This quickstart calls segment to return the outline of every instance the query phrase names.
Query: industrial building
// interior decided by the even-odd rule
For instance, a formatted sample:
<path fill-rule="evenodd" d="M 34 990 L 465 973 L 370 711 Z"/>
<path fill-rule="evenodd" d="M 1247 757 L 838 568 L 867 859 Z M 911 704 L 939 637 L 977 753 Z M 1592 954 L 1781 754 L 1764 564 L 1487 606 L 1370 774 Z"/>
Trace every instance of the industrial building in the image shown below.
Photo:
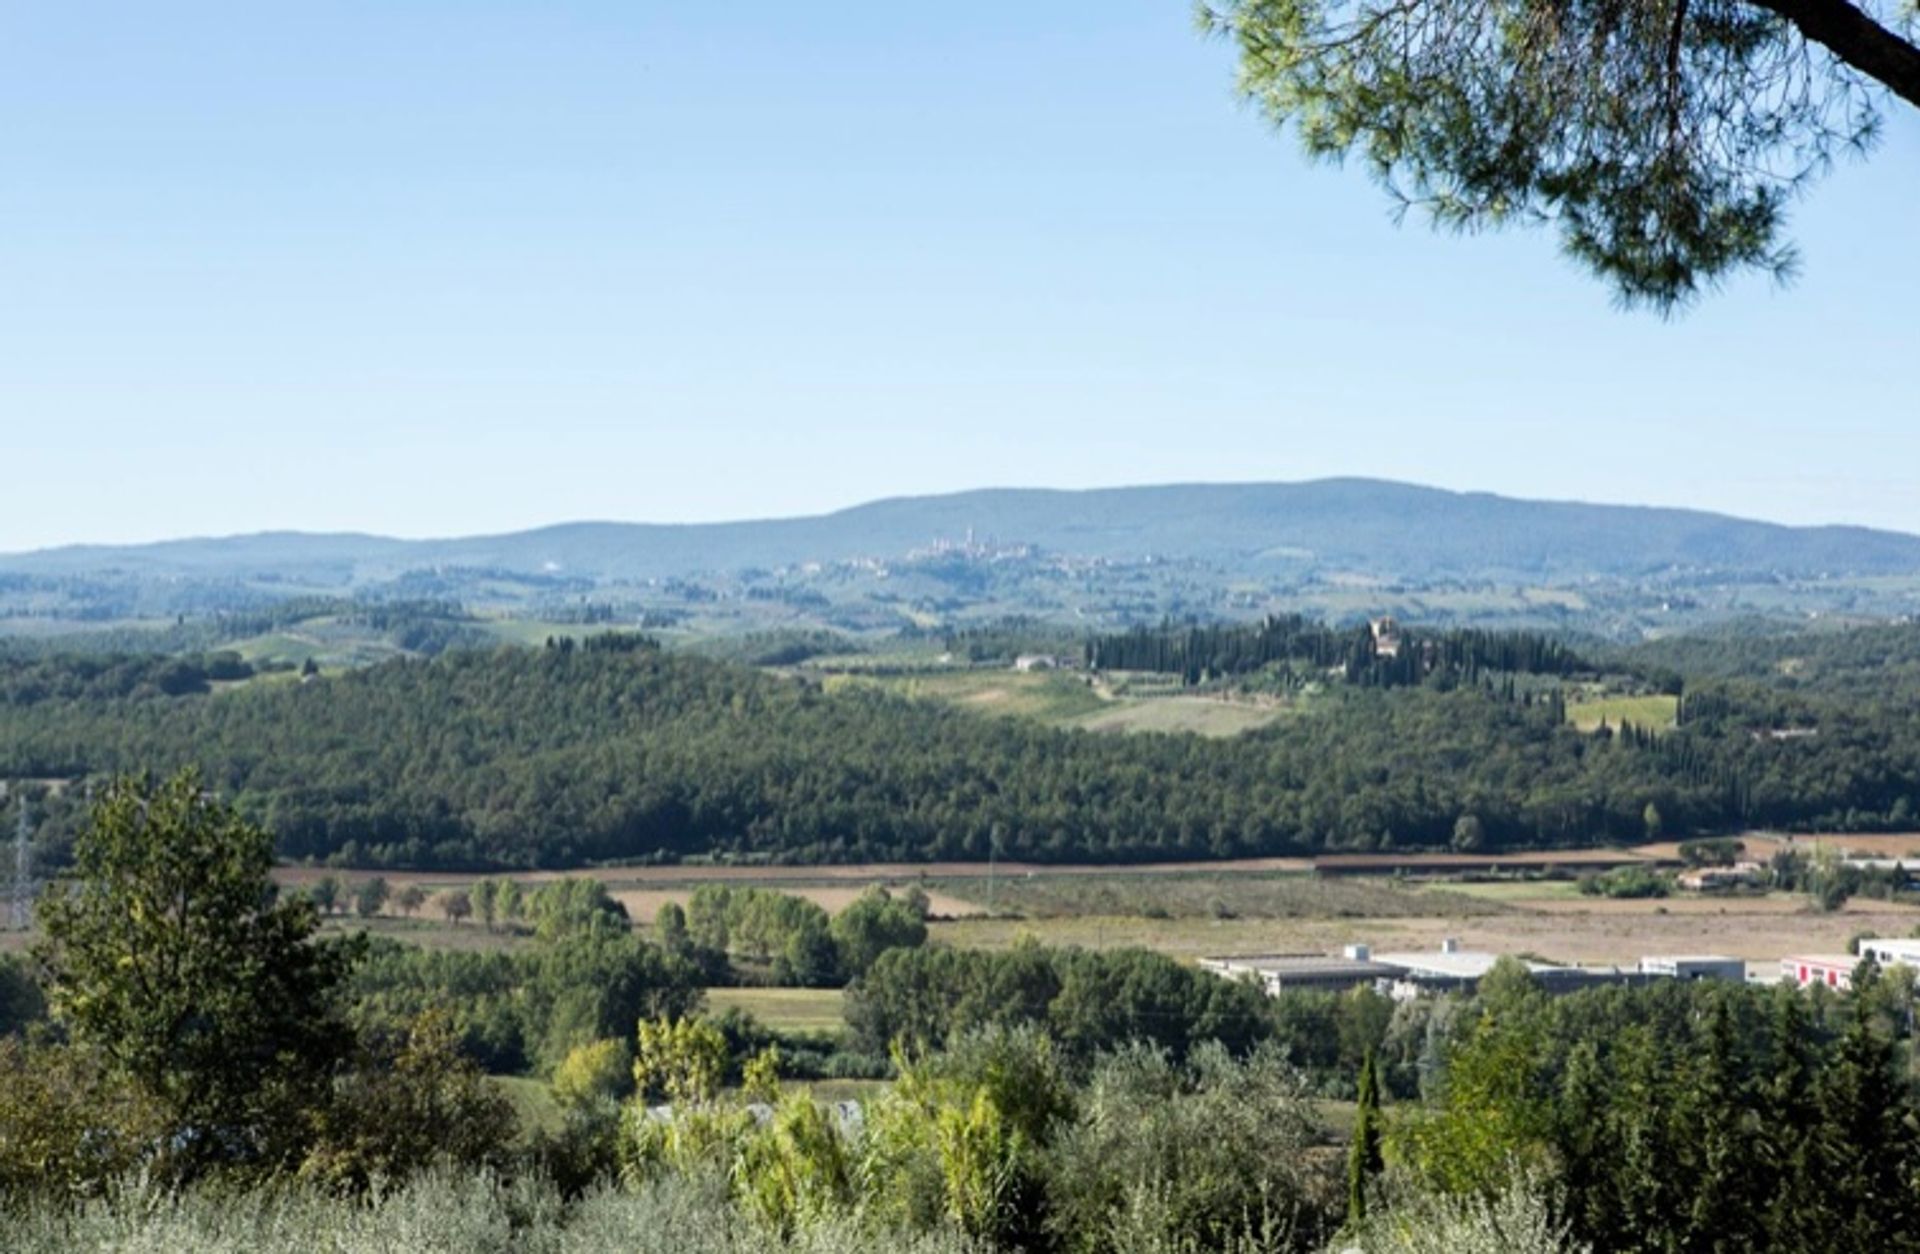
<path fill-rule="evenodd" d="M 1853 970 L 1860 960 L 1855 956 L 1843 954 L 1807 955 L 1782 957 L 1780 965 L 1783 981 L 1806 987 L 1821 985 L 1838 990 L 1850 990 Z"/>
<path fill-rule="evenodd" d="M 1400 1000 L 1448 992 L 1472 992 L 1506 955 L 1462 948 L 1456 940 L 1446 939 L 1435 950 L 1374 952 L 1364 944 L 1348 945 L 1340 955 L 1286 954 L 1201 959 L 1200 966 L 1229 978 L 1257 980 L 1271 996 L 1290 989 L 1344 990 L 1367 986 Z M 1564 965 L 1516 958 L 1539 987 L 1550 993 L 1565 993 L 1604 984 L 1643 984 L 1672 979 L 1770 983 L 1775 979 L 1801 987 L 1823 986 L 1838 991 L 1851 989 L 1854 969 L 1863 958 L 1871 958 L 1883 967 L 1901 965 L 1920 973 L 1920 938 L 1876 938 L 1859 941 L 1860 954 L 1797 954 L 1779 959 L 1779 976 L 1750 975 L 1745 959 L 1713 954 L 1647 955 L 1633 967 Z"/>
<path fill-rule="evenodd" d="M 1291 989 L 1313 989 L 1341 991 L 1360 986 L 1372 986 L 1399 974 L 1399 969 L 1368 959 L 1365 946 L 1351 946 L 1339 957 L 1316 954 L 1283 954 L 1201 959 L 1199 966 L 1228 978 L 1257 980 L 1270 996 Z"/>
<path fill-rule="evenodd" d="M 1901 964 L 1920 971 L 1920 939 L 1905 938 L 1899 939 L 1863 939 L 1858 946 L 1861 956 L 1871 957 L 1883 967 Z"/>
<path fill-rule="evenodd" d="M 1307 988 L 1339 991 L 1368 985 L 1399 1000 L 1446 992 L 1472 991 L 1503 957 L 1492 952 L 1464 950 L 1456 940 L 1446 939 L 1437 950 L 1372 953 L 1367 945 L 1348 945 L 1341 955 L 1288 954 L 1201 959 L 1200 966 L 1228 978 L 1257 980 L 1271 996 L 1286 990 Z M 1648 982 L 1660 975 L 1614 967 L 1573 967 L 1522 959 L 1521 964 L 1542 988 L 1556 994 L 1599 984 Z"/>
<path fill-rule="evenodd" d="M 1680 956 L 1648 956 L 1640 959 L 1639 971 L 1646 975 L 1687 980 L 1716 979 L 1740 983 L 1747 979 L 1746 964 L 1743 960 L 1715 955 L 1684 955 Z"/>

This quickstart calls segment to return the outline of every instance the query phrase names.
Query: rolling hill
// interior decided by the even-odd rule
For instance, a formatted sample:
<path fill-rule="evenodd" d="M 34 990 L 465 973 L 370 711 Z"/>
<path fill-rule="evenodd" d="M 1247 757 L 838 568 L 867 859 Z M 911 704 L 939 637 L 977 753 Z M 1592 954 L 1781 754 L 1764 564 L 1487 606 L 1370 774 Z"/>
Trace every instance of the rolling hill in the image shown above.
<path fill-rule="evenodd" d="M 869 558 L 886 560 L 971 533 L 993 543 L 1097 560 L 1188 559 L 1252 571 L 1347 572 L 1386 579 L 1410 576 L 1565 580 L 1590 575 L 1625 579 L 1684 569 L 1796 578 L 1920 574 L 1920 537 L 1850 526 L 1790 527 L 1692 510 L 1525 500 L 1362 479 L 1334 479 L 1290 484 L 1176 485 L 1089 490 L 989 489 L 938 496 L 887 499 L 815 517 L 689 525 L 577 522 L 500 535 L 430 540 L 400 540 L 369 535 L 278 532 L 131 546 L 74 546 L 0 557 L 0 574 L 78 576 L 104 574 L 206 579 L 278 578 L 346 588 L 421 569 L 460 568 L 626 581 Z"/>

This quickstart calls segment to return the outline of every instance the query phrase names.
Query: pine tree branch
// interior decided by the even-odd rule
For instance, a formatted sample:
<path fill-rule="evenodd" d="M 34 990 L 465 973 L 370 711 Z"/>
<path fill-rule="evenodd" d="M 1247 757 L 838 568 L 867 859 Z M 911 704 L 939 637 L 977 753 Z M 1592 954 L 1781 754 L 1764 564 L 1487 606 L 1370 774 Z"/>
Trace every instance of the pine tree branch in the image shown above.
<path fill-rule="evenodd" d="M 1751 4 L 1781 16 L 1806 38 L 1828 49 L 1842 62 L 1882 84 L 1910 104 L 1920 107 L 1920 47 L 1897 35 L 1849 0 L 1746 0 Z"/>

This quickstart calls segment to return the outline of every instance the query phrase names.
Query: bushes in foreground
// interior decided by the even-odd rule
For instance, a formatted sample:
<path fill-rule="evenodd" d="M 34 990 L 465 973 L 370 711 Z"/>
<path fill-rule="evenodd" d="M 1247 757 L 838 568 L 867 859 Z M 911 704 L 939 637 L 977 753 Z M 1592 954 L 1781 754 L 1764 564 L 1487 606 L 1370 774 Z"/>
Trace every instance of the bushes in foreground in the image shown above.
<path fill-rule="evenodd" d="M 955 1232 L 1005 1248 L 1088 1254 L 1117 1250 L 1245 1250 L 1279 1254 L 1312 1250 L 1341 1220 L 1334 1152 L 1322 1142 L 1303 1076 L 1269 1046 L 1237 1059 L 1216 1041 L 1201 1045 L 1182 1061 L 1163 1048 L 1136 1044 L 1098 1058 L 1083 1084 L 1069 1055 L 1038 1029 L 994 1027 L 957 1038 L 945 1054 L 900 1061 L 900 1078 L 887 1093 L 868 1101 L 852 1124 L 802 1095 L 769 1093 L 772 1105 L 758 1110 L 716 1096 L 714 1088 L 674 1084 L 671 1114 L 633 1102 L 620 1123 L 617 1153 L 623 1179 L 633 1185 L 677 1177 L 726 1178 L 734 1203 L 766 1228 L 791 1235 L 854 1216 L 893 1231 Z"/>
<path fill-rule="evenodd" d="M 602 1189 L 568 1204 L 550 1184 L 531 1178 L 509 1180 L 491 1173 L 438 1170 L 363 1197 L 345 1198 L 308 1187 L 264 1188 L 238 1193 L 209 1188 L 170 1193 L 136 1176 L 95 1200 L 75 1205 L 44 1203 L 8 1218 L 7 1247 L 12 1254 L 84 1254 L 89 1251 L 136 1250 L 158 1254 L 255 1254 L 262 1251 L 300 1251 L 306 1254 L 611 1254 L 970 1254 L 982 1248 L 957 1235 L 909 1233 L 864 1227 L 851 1220 L 830 1221 L 784 1240 L 729 1205 L 718 1182 L 698 1179 L 667 1179 L 629 1193 Z"/>
<path fill-rule="evenodd" d="M 1557 1218 L 1539 1181 L 1522 1176 L 1491 1196 L 1471 1195 L 1452 1197 L 1414 1192 L 1404 1193 L 1380 1218 L 1344 1235 L 1329 1254 L 1591 1254 L 1591 1247 L 1570 1235 L 1567 1223 Z"/>
<path fill-rule="evenodd" d="M 307 1187 L 262 1188 L 239 1193 L 207 1187 L 173 1193 L 134 1176 L 98 1198 L 75 1205 L 43 1204 L 8 1217 L 9 1254 L 72 1254 L 137 1250 L 147 1254 L 241 1254 L 297 1250 L 305 1254 L 784 1254 L 992 1254 L 993 1245 L 952 1231 L 917 1232 L 866 1217 L 832 1216 L 785 1234 L 765 1227 L 728 1199 L 726 1182 L 716 1177 L 670 1177 L 627 1191 L 602 1188 L 571 1201 L 538 1179 L 436 1170 L 364 1197 L 344 1198 Z M 1341 1235 L 1322 1254 L 1583 1254 L 1588 1250 L 1564 1234 L 1541 1195 L 1522 1184 L 1489 1200 L 1411 1197 L 1364 1231 Z M 1159 1199 L 1145 1196 L 1100 1236 L 1098 1248 L 1117 1254 L 1256 1254 L 1282 1247 L 1262 1234 L 1205 1245 L 1167 1239 L 1158 1220 Z"/>

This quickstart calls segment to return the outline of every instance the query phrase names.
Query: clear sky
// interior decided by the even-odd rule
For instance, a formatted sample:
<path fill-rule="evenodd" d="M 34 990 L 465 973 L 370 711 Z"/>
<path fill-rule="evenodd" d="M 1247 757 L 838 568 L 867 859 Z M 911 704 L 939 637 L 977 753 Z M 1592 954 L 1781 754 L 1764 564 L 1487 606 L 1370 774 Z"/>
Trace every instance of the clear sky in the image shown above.
<path fill-rule="evenodd" d="M 0 4 L 0 549 L 276 528 L 454 535 L 572 519 L 699 520 L 821 511 L 880 496 L 1009 484 L 1067 486 L 1362 474 L 1533 496 L 1694 505 L 1786 521 L 1849 521 L 1920 530 L 1920 118 L 1901 108 L 1873 160 L 1842 165 L 1796 212 L 1805 275 L 1787 290 L 1746 279 L 1677 322 L 1614 311 L 1606 290 L 1561 260 L 1546 233 L 1459 239 L 1394 225 L 1363 175 L 1309 165 L 1234 99 L 1230 49 L 1195 36 L 1186 0 L 650 3 L 645 0 L 346 0 L 314 2 Z"/>

